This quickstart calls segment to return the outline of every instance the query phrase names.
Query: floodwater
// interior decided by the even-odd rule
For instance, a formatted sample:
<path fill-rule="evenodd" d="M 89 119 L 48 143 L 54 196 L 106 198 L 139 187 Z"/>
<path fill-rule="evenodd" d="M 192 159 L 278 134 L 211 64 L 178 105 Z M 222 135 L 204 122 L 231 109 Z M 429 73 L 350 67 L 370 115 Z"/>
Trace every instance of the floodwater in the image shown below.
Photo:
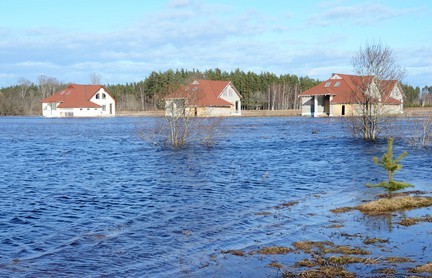
<path fill-rule="evenodd" d="M 385 142 L 367 143 L 353 140 L 337 119 L 275 118 L 230 118 L 223 121 L 225 137 L 213 148 L 197 146 L 176 150 L 154 146 L 138 137 L 136 131 L 154 118 L 66 119 L 48 119 L 36 117 L 1 117 L 0 125 L 0 276 L 31 277 L 85 276 L 90 277 L 246 277 L 281 276 L 279 270 L 265 266 L 275 258 L 289 266 L 301 259 L 301 255 L 236 257 L 220 251 L 233 249 L 251 251 L 265 246 L 280 245 L 290 246 L 293 242 L 305 240 L 321 241 L 328 240 L 341 244 L 356 244 L 362 241 L 357 237 L 346 238 L 343 234 L 389 239 L 389 243 L 371 256 L 401 256 L 411 258 L 416 263 L 392 266 L 401 274 L 406 273 L 406 268 L 432 261 L 431 223 L 423 223 L 410 227 L 389 224 L 388 219 L 367 217 L 356 211 L 345 214 L 333 214 L 328 210 L 339 207 L 359 205 L 362 201 L 375 199 L 384 190 L 366 188 L 363 184 L 384 180 L 386 176 L 382 169 L 372 163 L 371 158 L 382 154 L 386 148 Z M 402 162 L 403 168 L 394 178 L 417 185 L 416 190 L 431 190 L 431 151 L 413 149 L 401 140 L 395 140 L 395 155 L 406 149 L 410 153 Z M 374 265 L 347 267 L 361 276 L 373 276 Z M 393 218 L 431 213 L 427 208 L 414 212 L 394 214 Z M 300 203 L 286 208 L 276 207 L 292 200 Z M 330 229 L 331 223 L 341 223 L 342 228 Z M 266 210 L 271 215 L 256 215 Z"/>

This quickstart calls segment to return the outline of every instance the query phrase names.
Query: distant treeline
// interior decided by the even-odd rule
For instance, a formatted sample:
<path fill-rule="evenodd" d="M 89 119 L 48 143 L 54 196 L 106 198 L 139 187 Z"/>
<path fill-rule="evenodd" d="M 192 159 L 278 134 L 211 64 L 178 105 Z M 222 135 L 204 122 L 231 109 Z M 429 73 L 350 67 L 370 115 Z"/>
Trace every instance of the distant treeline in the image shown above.
<path fill-rule="evenodd" d="M 320 83 L 320 80 L 288 74 L 278 76 L 272 73 L 264 72 L 259 74 L 252 72 L 245 72 L 238 69 L 230 72 L 222 71 L 216 68 L 202 72 L 198 70 L 169 70 L 162 72 L 153 72 L 143 81 L 116 85 L 110 84 L 104 85 L 117 100 L 117 111 L 140 111 L 162 109 L 164 105 L 163 99 L 169 93 L 176 89 L 180 85 L 189 83 L 196 79 L 225 80 L 231 81 L 242 96 L 242 108 L 249 110 L 267 110 L 298 109 L 301 103 L 298 94 Z M 40 100 L 68 86 L 52 77 L 40 75 L 37 84 L 21 78 L 16 85 L 0 89 L 0 115 L 41 115 L 41 105 Z M 405 95 L 405 106 L 432 105 L 432 86 L 422 88 L 425 93 L 420 94 L 421 88 L 402 84 Z M 98 83 L 98 79 L 90 78 L 93 84 Z"/>

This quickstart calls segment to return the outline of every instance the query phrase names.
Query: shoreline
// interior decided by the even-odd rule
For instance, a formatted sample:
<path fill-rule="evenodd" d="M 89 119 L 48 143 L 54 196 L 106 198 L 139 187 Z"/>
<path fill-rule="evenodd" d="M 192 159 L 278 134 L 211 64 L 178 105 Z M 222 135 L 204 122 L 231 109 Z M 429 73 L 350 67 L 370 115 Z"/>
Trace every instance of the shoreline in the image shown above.
<path fill-rule="evenodd" d="M 242 110 L 242 115 L 234 117 L 301 117 L 301 109 L 292 109 L 288 110 Z M 124 117 L 162 117 L 164 114 L 164 110 L 153 110 L 151 111 L 117 111 L 115 116 Z M 432 114 L 432 107 L 417 107 L 415 108 L 405 108 L 404 113 L 401 115 L 402 117 L 419 116 L 430 114 Z"/>

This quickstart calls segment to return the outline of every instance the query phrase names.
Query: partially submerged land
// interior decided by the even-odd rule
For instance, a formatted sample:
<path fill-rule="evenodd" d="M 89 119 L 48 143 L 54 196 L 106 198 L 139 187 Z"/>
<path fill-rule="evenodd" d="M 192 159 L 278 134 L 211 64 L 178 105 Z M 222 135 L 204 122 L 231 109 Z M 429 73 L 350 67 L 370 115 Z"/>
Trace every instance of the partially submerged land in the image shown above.
<path fill-rule="evenodd" d="M 429 277 L 432 273 L 432 257 L 424 257 L 424 261 L 417 261 L 409 257 L 393 256 L 391 248 L 397 248 L 398 243 L 392 242 L 389 238 L 371 237 L 365 234 L 356 233 L 352 234 L 337 231 L 333 233 L 338 240 L 342 239 L 343 245 L 330 241 L 295 241 L 290 245 L 257 246 L 254 248 L 242 250 L 233 249 L 220 251 L 225 260 L 230 260 L 231 256 L 243 258 L 246 262 L 250 258 L 257 258 L 261 261 L 270 261 L 265 265 L 269 269 L 273 269 L 276 276 L 285 277 L 390 277 L 402 275 L 406 277 Z M 390 229 L 394 226 L 410 226 L 425 222 L 432 222 L 432 217 L 428 216 L 418 217 L 407 217 L 405 212 L 432 206 L 432 197 L 428 196 L 431 192 L 413 191 L 380 195 L 377 200 L 370 201 L 353 207 L 340 207 L 330 210 L 335 216 L 359 210 L 366 218 L 383 217 L 389 220 L 388 224 Z M 330 221 L 333 225 L 322 227 L 324 229 L 334 229 L 338 230 L 349 225 L 348 221 L 356 222 L 356 218 L 348 217 L 346 222 L 335 220 Z M 276 206 L 272 209 L 278 210 L 298 205 L 297 200 Z M 256 213 L 257 216 L 270 217 L 276 212 L 265 211 Z M 402 220 L 397 220 L 395 213 L 402 213 Z M 390 254 L 389 256 L 382 256 L 383 252 Z"/>

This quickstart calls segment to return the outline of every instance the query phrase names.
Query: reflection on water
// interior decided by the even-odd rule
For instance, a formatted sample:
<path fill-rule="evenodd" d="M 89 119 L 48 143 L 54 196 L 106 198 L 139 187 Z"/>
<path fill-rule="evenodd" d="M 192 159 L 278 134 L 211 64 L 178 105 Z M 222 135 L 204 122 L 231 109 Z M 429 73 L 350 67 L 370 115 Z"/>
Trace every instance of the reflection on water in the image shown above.
<path fill-rule="evenodd" d="M 223 141 L 211 149 L 200 147 L 177 150 L 156 148 L 138 138 L 135 132 L 141 125 L 155 119 L 149 118 L 76 119 L 54 119 L 5 117 L 0 119 L 0 190 L 2 198 L 0 205 L 0 276 L 52 276 L 63 275 L 154 276 L 253 275 L 270 273 L 268 269 L 255 267 L 258 260 L 219 259 L 220 250 L 252 248 L 268 244 L 281 243 L 288 245 L 297 240 L 326 240 L 334 231 L 322 228 L 333 220 L 346 221 L 347 216 L 330 214 L 329 209 L 358 204 L 362 201 L 374 199 L 379 190 L 364 188 L 364 183 L 385 179 L 385 174 L 371 162 L 371 157 L 382 154 L 386 143 L 372 144 L 353 141 L 342 129 L 338 119 L 270 118 L 248 118 L 226 119 L 224 125 L 227 133 Z M 416 184 L 419 189 L 426 189 L 431 185 L 428 180 L 431 162 L 430 153 L 411 149 L 404 161 L 404 169 L 397 174 L 398 179 Z M 410 244 L 403 242 L 408 229 L 399 227 L 389 231 L 371 220 L 357 215 L 358 222 L 346 226 L 347 232 L 365 232 L 390 237 L 395 241 L 411 246 L 403 251 L 414 257 L 419 248 L 413 247 L 426 237 L 421 233 Z M 300 201 L 296 206 L 279 209 L 274 207 L 289 201 Z M 406 145 L 396 142 L 395 150 L 398 154 Z M 264 211 L 271 211 L 271 215 L 255 215 Z"/>

